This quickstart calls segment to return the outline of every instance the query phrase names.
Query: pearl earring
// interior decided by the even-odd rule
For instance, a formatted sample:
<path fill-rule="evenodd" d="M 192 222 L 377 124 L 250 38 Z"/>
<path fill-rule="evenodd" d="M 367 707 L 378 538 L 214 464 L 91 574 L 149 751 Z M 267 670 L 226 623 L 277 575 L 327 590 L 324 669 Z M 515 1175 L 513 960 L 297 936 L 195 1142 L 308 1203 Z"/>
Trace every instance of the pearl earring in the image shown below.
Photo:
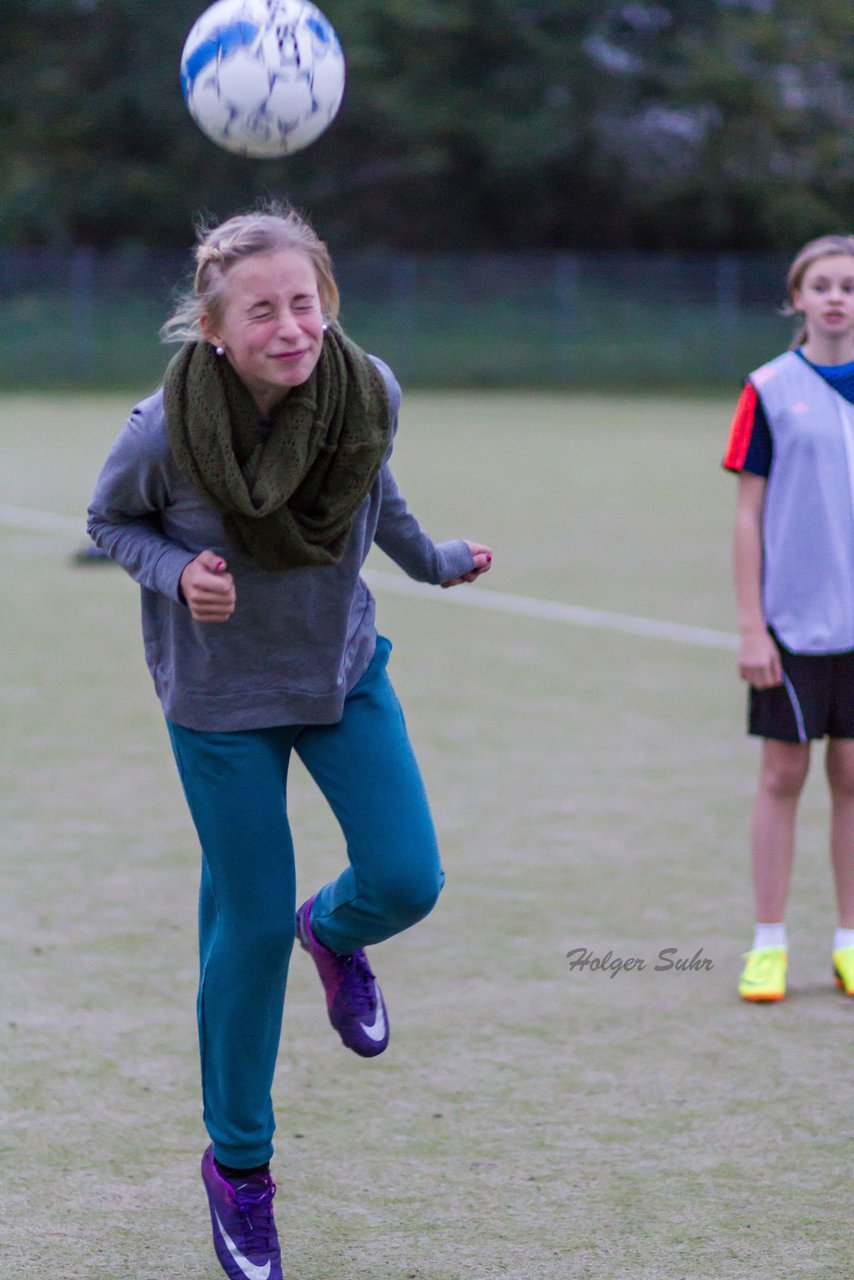
<path fill-rule="evenodd" d="M 322 324 L 322 331 L 325 332 L 327 331 L 329 327 L 328 323 L 324 321 Z"/>
<path fill-rule="evenodd" d="M 226 351 L 222 345 L 218 345 L 215 349 L 215 352 L 218 357 L 222 357 Z"/>

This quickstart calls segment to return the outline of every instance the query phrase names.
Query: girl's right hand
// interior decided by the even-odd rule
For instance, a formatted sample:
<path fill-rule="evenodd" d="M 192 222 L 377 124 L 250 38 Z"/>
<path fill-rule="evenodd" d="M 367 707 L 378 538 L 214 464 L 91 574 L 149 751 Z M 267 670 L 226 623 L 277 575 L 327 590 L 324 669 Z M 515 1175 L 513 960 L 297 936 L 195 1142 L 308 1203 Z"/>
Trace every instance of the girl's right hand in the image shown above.
<path fill-rule="evenodd" d="M 778 649 L 767 629 L 759 633 L 753 633 L 741 636 L 739 655 L 739 676 L 757 689 L 771 688 L 781 684 L 783 677 L 782 665 Z"/>
<path fill-rule="evenodd" d="M 187 564 L 180 577 L 180 588 L 194 621 L 203 622 L 227 622 L 234 611 L 236 604 L 236 593 L 234 581 L 223 558 L 210 550 L 204 550 L 200 555 Z"/>

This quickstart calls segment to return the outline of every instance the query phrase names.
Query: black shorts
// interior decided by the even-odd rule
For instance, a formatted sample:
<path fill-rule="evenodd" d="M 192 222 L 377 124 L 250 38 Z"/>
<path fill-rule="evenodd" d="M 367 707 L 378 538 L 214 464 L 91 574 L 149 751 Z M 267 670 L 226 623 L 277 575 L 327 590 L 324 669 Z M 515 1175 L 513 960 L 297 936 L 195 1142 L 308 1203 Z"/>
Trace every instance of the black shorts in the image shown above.
<path fill-rule="evenodd" d="M 748 726 L 750 734 L 795 743 L 826 737 L 837 738 L 854 738 L 854 651 L 826 655 L 798 654 L 788 651 L 774 635 L 781 657 L 784 675 L 784 684 L 760 691 L 751 687 L 749 691 Z"/>

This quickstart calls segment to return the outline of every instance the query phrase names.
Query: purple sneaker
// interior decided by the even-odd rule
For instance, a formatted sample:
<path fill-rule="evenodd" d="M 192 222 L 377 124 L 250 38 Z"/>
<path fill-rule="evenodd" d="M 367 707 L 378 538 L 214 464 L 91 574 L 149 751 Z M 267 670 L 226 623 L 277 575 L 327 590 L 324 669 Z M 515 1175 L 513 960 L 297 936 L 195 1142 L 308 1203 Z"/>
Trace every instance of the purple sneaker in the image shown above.
<path fill-rule="evenodd" d="M 313 896 L 298 909 L 296 917 L 296 931 L 300 944 L 314 959 L 325 992 L 330 1023 L 338 1032 L 344 1045 L 363 1057 L 376 1056 L 384 1051 L 389 1041 L 388 1021 L 381 991 L 367 960 L 364 951 L 360 949 L 348 955 L 338 955 L 319 941 L 311 929 L 310 918 Z"/>
<path fill-rule="evenodd" d="M 269 1173 L 250 1175 L 243 1183 L 234 1183 L 219 1173 L 214 1160 L 213 1147 L 209 1146 L 202 1159 L 201 1171 L 209 1202 L 216 1255 L 226 1275 L 232 1280 L 282 1280 L 281 1260 L 272 1204 L 277 1189 Z"/>

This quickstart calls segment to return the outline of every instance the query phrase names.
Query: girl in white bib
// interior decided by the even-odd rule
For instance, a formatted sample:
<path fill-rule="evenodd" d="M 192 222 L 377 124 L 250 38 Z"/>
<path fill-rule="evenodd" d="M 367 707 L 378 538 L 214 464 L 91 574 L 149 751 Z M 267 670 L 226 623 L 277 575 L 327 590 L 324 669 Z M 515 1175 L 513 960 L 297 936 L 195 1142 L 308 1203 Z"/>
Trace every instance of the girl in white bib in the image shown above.
<path fill-rule="evenodd" d="M 827 738 L 825 761 L 831 801 L 830 847 L 838 909 L 838 926 L 831 945 L 835 983 L 854 996 L 854 236 L 832 235 L 807 243 L 794 259 L 787 280 L 791 311 L 804 323 L 790 350 L 750 374 L 733 418 L 723 466 L 739 474 L 734 546 L 734 571 L 740 639 L 739 674 L 749 685 L 749 732 L 763 738 L 759 781 L 753 812 L 751 843 L 756 927 L 739 984 L 739 994 L 749 1001 L 779 1001 L 786 993 L 788 950 L 784 919 L 794 854 L 796 810 L 809 767 L 811 740 Z"/>

